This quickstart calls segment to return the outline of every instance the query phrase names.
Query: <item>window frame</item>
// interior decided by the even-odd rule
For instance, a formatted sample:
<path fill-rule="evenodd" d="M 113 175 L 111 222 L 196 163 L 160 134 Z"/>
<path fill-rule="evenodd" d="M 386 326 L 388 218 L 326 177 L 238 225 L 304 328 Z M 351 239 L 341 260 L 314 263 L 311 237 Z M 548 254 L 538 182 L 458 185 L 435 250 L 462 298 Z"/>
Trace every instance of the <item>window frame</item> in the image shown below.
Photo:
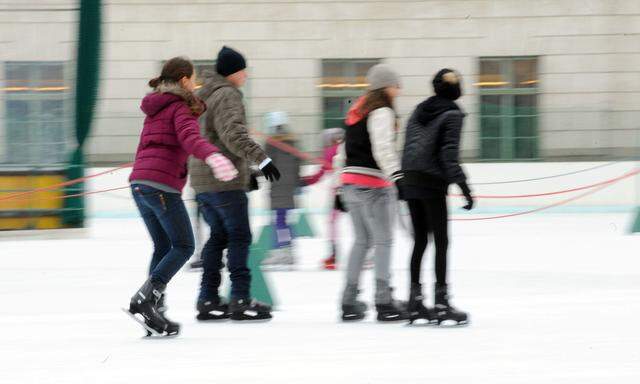
<path fill-rule="evenodd" d="M 59 168 L 68 163 L 68 155 L 73 135 L 73 105 L 71 95 L 73 91 L 70 79 L 71 66 L 69 61 L 18 61 L 6 61 L 2 63 L 4 83 L 3 90 L 4 114 L 3 118 L 5 130 L 4 145 L 6 150 L 2 165 L 7 166 L 24 166 L 22 165 Z M 8 78 L 11 65 L 29 66 L 27 79 L 18 79 L 25 81 L 25 88 L 44 88 L 53 87 L 53 91 L 36 90 L 14 91 L 8 89 L 16 85 L 9 85 L 13 80 Z M 37 106 L 35 113 L 29 112 L 29 115 L 36 115 L 36 119 L 18 119 L 10 118 L 8 103 L 15 102 L 26 102 L 29 107 Z M 48 84 L 41 77 L 43 66 L 61 66 L 62 79 L 59 87 Z M 47 101 L 58 101 L 62 103 L 62 108 L 59 120 L 54 120 L 45 117 L 47 109 L 42 104 Z M 42 136 L 47 122 L 60 123 L 60 131 L 54 136 L 58 136 L 55 141 L 46 141 L 48 136 Z M 24 124 L 27 128 L 27 139 L 18 141 L 14 135 L 16 127 L 14 124 Z M 41 151 L 43 146 L 49 147 L 53 145 L 60 146 L 59 150 L 51 157 L 49 153 Z M 25 159 L 16 158 L 15 153 L 24 153 L 25 149 L 27 154 Z M 63 88 L 56 91 L 55 88 Z"/>
<path fill-rule="evenodd" d="M 320 83 L 318 87 L 321 91 L 320 100 L 321 98 L 321 106 L 320 125 L 323 130 L 334 127 L 344 127 L 344 117 L 340 118 L 343 122 L 338 125 L 327 125 L 328 120 L 334 121 L 339 118 L 328 118 L 325 108 L 325 101 L 327 98 L 356 99 L 361 96 L 366 92 L 366 88 L 368 84 L 356 82 L 358 78 L 366 76 L 366 72 L 360 76 L 357 72 L 357 64 L 370 64 L 369 68 L 382 62 L 382 58 L 331 58 L 329 59 L 321 59 L 320 66 Z M 354 82 L 337 83 L 340 84 L 349 84 L 352 86 L 338 87 L 329 87 L 325 85 L 333 83 L 324 83 L 325 79 L 325 64 L 338 63 L 343 64 L 341 76 L 344 79 L 355 79 Z"/>
<path fill-rule="evenodd" d="M 478 58 L 478 76 L 480 80 L 482 63 L 486 61 L 500 61 L 501 73 L 508 82 L 509 86 L 492 88 L 483 87 L 477 82 L 479 107 L 478 120 L 479 133 L 478 137 L 479 151 L 478 157 L 481 161 L 502 162 L 527 161 L 539 161 L 540 134 L 539 125 L 539 78 L 535 86 L 518 88 L 514 87 L 515 75 L 515 69 L 513 63 L 519 60 L 529 60 L 534 59 L 536 63 L 536 77 L 539 77 L 540 56 L 510 56 L 502 57 L 491 56 Z M 535 113 L 527 115 L 516 115 L 515 97 L 521 95 L 530 95 L 535 96 Z M 535 119 L 534 134 L 530 136 L 516 136 L 516 121 L 517 117 L 529 117 Z M 483 105 L 482 100 L 483 96 L 501 96 L 500 113 L 496 115 L 489 115 L 483 114 Z M 500 117 L 500 135 L 496 137 L 490 137 L 484 136 L 483 127 L 483 119 L 489 117 Z M 533 140 L 533 145 L 532 149 L 534 156 L 530 158 L 516 158 L 516 140 Z M 499 158 L 484 157 L 484 141 L 499 140 Z"/>

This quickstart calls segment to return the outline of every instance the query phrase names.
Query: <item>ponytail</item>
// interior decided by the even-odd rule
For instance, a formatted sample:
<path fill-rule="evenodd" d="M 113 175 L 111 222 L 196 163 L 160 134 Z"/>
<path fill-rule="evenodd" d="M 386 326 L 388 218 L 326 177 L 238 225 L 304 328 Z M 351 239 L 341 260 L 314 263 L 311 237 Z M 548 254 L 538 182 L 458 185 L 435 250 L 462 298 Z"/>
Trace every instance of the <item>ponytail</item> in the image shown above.
<path fill-rule="evenodd" d="M 158 87 L 162 81 L 162 79 L 161 75 L 150 80 L 148 83 L 149 86 L 154 89 Z"/>

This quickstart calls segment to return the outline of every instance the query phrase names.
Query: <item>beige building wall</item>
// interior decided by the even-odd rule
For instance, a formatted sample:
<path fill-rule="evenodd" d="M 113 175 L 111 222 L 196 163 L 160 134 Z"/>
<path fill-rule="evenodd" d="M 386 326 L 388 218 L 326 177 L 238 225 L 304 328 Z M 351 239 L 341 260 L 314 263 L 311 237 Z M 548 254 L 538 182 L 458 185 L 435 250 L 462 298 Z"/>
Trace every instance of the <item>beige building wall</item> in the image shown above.
<path fill-rule="evenodd" d="M 475 84 L 479 71 L 478 58 L 484 56 L 539 56 L 539 110 L 540 154 L 543 159 L 625 157 L 638 151 L 640 119 L 640 1 L 591 0 L 529 1 L 507 0 L 385 1 L 235 1 L 105 0 L 103 62 L 100 98 L 94 129 L 86 153 L 92 162 L 124 162 L 132 159 L 143 117 L 137 106 L 148 89 L 146 82 L 158 73 L 161 61 L 176 55 L 185 55 L 195 60 L 212 60 L 221 46 L 226 43 L 244 53 L 250 65 L 249 107 L 251 126 L 259 128 L 261 115 L 266 111 L 285 110 L 292 116 L 292 127 L 300 134 L 304 151 L 318 151 L 322 109 L 320 83 L 322 58 L 382 58 L 401 73 L 404 89 L 397 106 L 403 120 L 418 102 L 431 94 L 430 79 L 437 70 L 445 66 L 457 69 L 464 75 L 465 95 L 460 101 L 468 114 L 463 137 L 463 155 L 468 158 L 478 157 L 479 137 L 479 94 Z M 0 61 L 73 59 L 75 12 L 0 12 Z M 61 1 L 28 1 L 48 8 Z"/>

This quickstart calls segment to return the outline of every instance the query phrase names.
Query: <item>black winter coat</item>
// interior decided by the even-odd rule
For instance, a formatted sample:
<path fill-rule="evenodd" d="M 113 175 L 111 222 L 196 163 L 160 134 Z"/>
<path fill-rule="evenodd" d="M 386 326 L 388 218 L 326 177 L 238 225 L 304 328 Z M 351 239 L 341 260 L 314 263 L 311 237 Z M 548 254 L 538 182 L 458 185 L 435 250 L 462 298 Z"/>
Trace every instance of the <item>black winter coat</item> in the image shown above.
<path fill-rule="evenodd" d="M 407 124 L 404 148 L 402 160 L 402 169 L 405 173 L 405 178 L 408 184 L 422 184 L 418 182 L 412 182 L 419 178 L 431 182 L 441 183 L 444 188 L 449 184 L 466 182 L 466 176 L 459 162 L 459 153 L 461 133 L 463 121 L 465 115 L 453 101 L 437 96 L 433 96 L 417 106 Z"/>

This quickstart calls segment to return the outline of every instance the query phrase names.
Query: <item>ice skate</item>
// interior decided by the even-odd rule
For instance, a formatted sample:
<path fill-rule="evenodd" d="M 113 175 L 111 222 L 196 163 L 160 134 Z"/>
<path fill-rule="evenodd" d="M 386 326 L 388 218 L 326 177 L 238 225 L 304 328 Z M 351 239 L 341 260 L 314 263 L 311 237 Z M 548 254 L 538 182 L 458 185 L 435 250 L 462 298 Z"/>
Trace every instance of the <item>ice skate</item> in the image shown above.
<path fill-rule="evenodd" d="M 173 336 L 178 334 L 180 330 L 180 325 L 169 321 L 164 315 L 157 310 L 157 304 L 162 296 L 165 289 L 165 285 L 160 283 L 153 283 L 150 278 L 143 285 L 134 295 L 131 299 L 129 309 L 123 309 L 129 316 L 145 328 L 147 332 L 147 336 Z"/>
<path fill-rule="evenodd" d="M 409 317 L 406 311 L 406 304 L 393 299 L 392 294 L 393 289 L 389 286 L 387 281 L 381 280 L 376 280 L 376 302 L 377 320 L 381 322 L 403 321 L 408 319 Z"/>
<path fill-rule="evenodd" d="M 328 270 L 332 270 L 330 271 L 336 270 L 336 259 L 335 255 L 333 255 L 323 260 L 323 269 Z"/>
<path fill-rule="evenodd" d="M 247 321 L 268 320 L 272 318 L 271 311 L 271 306 L 252 299 L 247 298 L 245 299 L 232 299 L 229 305 L 230 319 L 237 321 Z"/>
<path fill-rule="evenodd" d="M 268 271 L 290 271 L 294 269 L 295 265 L 295 260 L 293 255 L 293 251 L 291 246 L 287 246 L 275 249 L 274 249 L 269 252 L 269 256 L 265 259 L 263 261 L 261 265 L 262 269 Z"/>
<path fill-rule="evenodd" d="M 213 300 L 198 300 L 197 307 L 198 315 L 196 316 L 197 320 L 202 321 L 214 321 L 225 320 L 230 318 L 229 305 L 221 300 L 220 298 L 217 298 Z"/>
<path fill-rule="evenodd" d="M 436 321 L 435 315 L 433 310 L 429 308 L 425 307 L 423 303 L 424 297 L 422 293 L 422 288 L 421 284 L 412 284 L 410 294 L 409 300 L 407 306 L 407 310 L 409 317 L 410 325 L 417 321 L 422 323 L 421 319 L 428 324 Z"/>
<path fill-rule="evenodd" d="M 435 308 L 434 306 L 435 321 L 439 325 L 445 325 L 463 326 L 469 324 L 468 314 L 453 307 L 449 302 L 448 288 L 446 286 L 436 286 L 435 291 Z"/>
<path fill-rule="evenodd" d="M 366 315 L 367 307 L 366 303 L 361 301 L 357 300 L 357 296 L 360 292 L 356 285 L 347 285 L 343 294 L 341 309 L 342 309 L 342 314 L 341 319 L 344 321 L 358 321 L 364 319 Z"/>

